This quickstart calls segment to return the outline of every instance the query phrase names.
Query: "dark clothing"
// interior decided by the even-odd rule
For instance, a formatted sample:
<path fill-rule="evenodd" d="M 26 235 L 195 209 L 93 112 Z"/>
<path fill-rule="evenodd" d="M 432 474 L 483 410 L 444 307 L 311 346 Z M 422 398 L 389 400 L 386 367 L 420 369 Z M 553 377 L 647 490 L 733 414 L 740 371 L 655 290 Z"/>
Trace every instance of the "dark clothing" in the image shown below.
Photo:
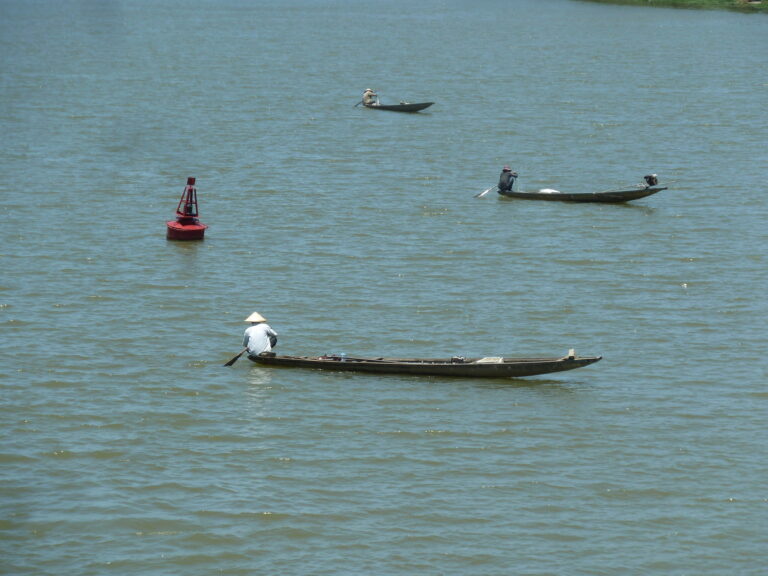
<path fill-rule="evenodd" d="M 656 174 L 652 174 L 644 176 L 644 179 L 646 183 L 646 187 L 649 187 L 654 186 L 658 184 L 658 179 Z"/>
<path fill-rule="evenodd" d="M 502 171 L 499 180 L 498 186 L 499 191 L 504 192 L 511 191 L 514 185 L 515 180 L 516 176 L 513 172 L 507 171 Z"/>

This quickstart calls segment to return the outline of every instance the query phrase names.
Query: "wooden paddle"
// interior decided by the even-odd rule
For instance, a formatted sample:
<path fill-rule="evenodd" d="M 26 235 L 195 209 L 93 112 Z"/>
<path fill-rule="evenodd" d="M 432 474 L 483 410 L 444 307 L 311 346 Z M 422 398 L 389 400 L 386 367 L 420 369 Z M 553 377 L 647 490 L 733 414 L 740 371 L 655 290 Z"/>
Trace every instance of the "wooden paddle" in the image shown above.
<path fill-rule="evenodd" d="M 355 105 L 354 107 L 356 107 L 362 104 L 363 102 L 362 100 L 356 104 Z"/>
<path fill-rule="evenodd" d="M 247 350 L 246 346 L 243 350 L 226 363 L 224 366 L 230 366 L 234 364 Z"/>
<path fill-rule="evenodd" d="M 479 193 L 474 195 L 474 197 L 481 197 L 483 196 L 493 189 L 497 187 L 495 186 L 492 187 L 487 189 L 482 192 Z"/>

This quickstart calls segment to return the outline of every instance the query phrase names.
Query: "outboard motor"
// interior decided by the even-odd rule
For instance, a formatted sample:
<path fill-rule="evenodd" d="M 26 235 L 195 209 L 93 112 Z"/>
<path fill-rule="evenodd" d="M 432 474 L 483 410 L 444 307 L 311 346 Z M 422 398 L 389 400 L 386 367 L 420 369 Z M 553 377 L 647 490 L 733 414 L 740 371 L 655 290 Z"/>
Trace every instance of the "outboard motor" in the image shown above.
<path fill-rule="evenodd" d="M 643 177 L 648 186 L 654 186 L 658 184 L 658 179 L 656 174 L 650 174 Z"/>

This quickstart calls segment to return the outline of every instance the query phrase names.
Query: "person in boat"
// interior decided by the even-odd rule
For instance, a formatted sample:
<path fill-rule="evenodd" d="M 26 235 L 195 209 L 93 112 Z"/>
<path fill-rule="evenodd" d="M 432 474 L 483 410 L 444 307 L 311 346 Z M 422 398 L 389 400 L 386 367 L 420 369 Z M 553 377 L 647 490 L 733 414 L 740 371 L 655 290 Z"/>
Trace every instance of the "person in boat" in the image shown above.
<path fill-rule="evenodd" d="M 648 188 L 654 186 L 658 184 L 658 178 L 656 174 L 651 174 L 644 176 L 644 178 L 646 185 L 645 187 Z"/>
<path fill-rule="evenodd" d="M 499 192 L 507 192 L 511 191 L 514 185 L 516 179 L 518 175 L 517 172 L 513 172 L 509 166 L 505 165 L 500 175 L 498 185 L 497 185 Z"/>
<path fill-rule="evenodd" d="M 252 356 L 256 356 L 263 353 L 270 353 L 273 347 L 277 345 L 277 332 L 268 325 L 265 318 L 256 311 L 244 320 L 252 324 L 244 331 L 243 346 L 248 349 L 248 354 Z"/>
<path fill-rule="evenodd" d="M 378 96 L 372 89 L 368 88 L 364 91 L 362 98 L 362 104 L 365 106 L 377 106 L 379 103 Z"/>

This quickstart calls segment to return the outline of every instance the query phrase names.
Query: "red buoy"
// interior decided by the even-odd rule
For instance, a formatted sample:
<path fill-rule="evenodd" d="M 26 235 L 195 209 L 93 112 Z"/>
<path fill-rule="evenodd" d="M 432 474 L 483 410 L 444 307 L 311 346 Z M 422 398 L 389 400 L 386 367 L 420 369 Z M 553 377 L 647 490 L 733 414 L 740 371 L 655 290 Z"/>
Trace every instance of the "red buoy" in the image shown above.
<path fill-rule="evenodd" d="M 195 177 L 188 177 L 186 185 L 176 210 L 176 221 L 167 221 L 167 239 L 174 240 L 202 240 L 207 226 L 198 220 L 198 209 L 197 194 L 195 186 Z"/>

